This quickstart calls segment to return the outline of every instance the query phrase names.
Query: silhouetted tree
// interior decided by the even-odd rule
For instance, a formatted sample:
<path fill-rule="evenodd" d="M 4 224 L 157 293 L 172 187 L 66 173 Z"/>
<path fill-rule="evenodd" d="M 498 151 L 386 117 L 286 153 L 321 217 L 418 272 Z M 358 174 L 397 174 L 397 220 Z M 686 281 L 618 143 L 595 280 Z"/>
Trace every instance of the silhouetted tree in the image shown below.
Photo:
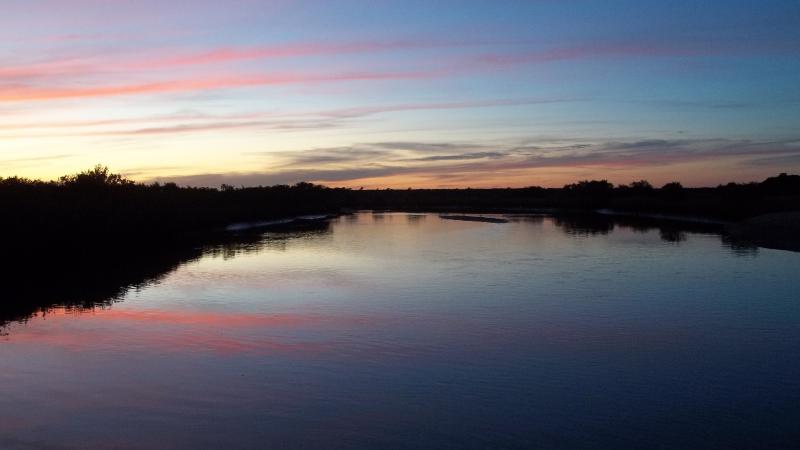
<path fill-rule="evenodd" d="M 667 183 L 661 187 L 662 191 L 671 192 L 678 192 L 683 191 L 683 187 L 681 183 L 676 181 L 671 182 Z"/>
<path fill-rule="evenodd" d="M 789 175 L 785 173 L 782 173 L 777 176 L 768 178 L 760 183 L 759 187 L 764 192 L 772 194 L 781 194 L 785 195 L 790 194 L 800 194 L 800 175 Z"/>
<path fill-rule="evenodd" d="M 666 198 L 673 199 L 679 199 L 684 197 L 685 193 L 685 189 L 680 182 L 673 181 L 668 183 L 661 187 L 660 191 Z"/>
<path fill-rule="evenodd" d="M 629 187 L 633 193 L 642 194 L 650 193 L 654 190 L 653 186 L 646 180 L 640 180 L 629 183 Z"/>
<path fill-rule="evenodd" d="M 613 184 L 612 184 L 606 180 L 583 180 L 576 183 L 565 185 L 564 190 L 570 193 L 587 195 L 592 196 L 605 196 L 611 194 L 613 191 Z"/>
<path fill-rule="evenodd" d="M 118 174 L 111 173 L 107 166 L 97 165 L 89 170 L 73 175 L 62 176 L 60 179 L 61 184 L 68 186 L 93 187 L 117 186 L 126 185 L 134 185 L 133 181 L 129 180 Z"/>

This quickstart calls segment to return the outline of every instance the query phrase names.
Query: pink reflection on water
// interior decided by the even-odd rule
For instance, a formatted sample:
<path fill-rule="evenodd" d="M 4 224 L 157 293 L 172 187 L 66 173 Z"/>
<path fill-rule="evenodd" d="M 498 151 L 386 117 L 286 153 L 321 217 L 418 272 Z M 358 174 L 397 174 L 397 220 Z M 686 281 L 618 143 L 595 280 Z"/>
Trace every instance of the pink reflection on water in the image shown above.
<path fill-rule="evenodd" d="M 55 348 L 72 352 L 95 351 L 163 353 L 212 353 L 220 355 L 263 355 L 280 354 L 296 357 L 333 353 L 352 356 L 368 354 L 370 358 L 399 353 L 409 356 L 441 352 L 443 339 L 450 348 L 469 348 L 474 352 L 490 354 L 509 345 L 537 348 L 557 348 L 580 352 L 593 350 L 616 351 L 635 351 L 656 346 L 680 345 L 700 336 L 686 328 L 673 325 L 651 325 L 621 324 L 614 320 L 606 324 L 552 317 L 521 321 L 506 319 L 512 326 L 501 327 L 487 326 L 479 320 L 438 313 L 421 315 L 395 314 L 391 316 L 348 313 L 326 314 L 308 311 L 279 313 L 195 311 L 156 309 L 139 310 L 120 308 L 79 311 L 59 308 L 37 317 L 25 324 L 13 324 L 3 339 L 6 344 L 44 348 Z M 353 333 L 379 338 L 389 336 L 393 338 L 369 342 L 358 341 Z M 394 334 L 409 327 L 418 331 L 414 335 Z"/>
<path fill-rule="evenodd" d="M 67 351 L 142 351 L 158 353 L 181 353 L 210 352 L 224 354 L 256 353 L 267 354 L 282 352 L 296 354 L 317 354 L 331 350 L 333 342 L 313 335 L 322 332 L 326 336 L 335 335 L 337 331 L 371 324 L 375 319 L 366 316 L 329 315 L 313 312 L 267 314 L 261 313 L 194 311 L 111 309 L 96 309 L 89 311 L 80 311 L 58 308 L 40 316 L 25 324 L 13 324 L 4 340 L 9 344 L 55 348 Z"/>

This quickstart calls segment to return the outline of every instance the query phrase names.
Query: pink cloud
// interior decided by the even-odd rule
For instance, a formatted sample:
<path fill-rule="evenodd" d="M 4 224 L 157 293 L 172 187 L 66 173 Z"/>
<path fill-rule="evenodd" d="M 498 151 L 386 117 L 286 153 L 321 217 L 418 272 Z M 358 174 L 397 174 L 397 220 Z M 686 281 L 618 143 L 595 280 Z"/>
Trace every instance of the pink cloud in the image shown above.
<path fill-rule="evenodd" d="M 14 65 L 13 62 L 6 62 L 4 67 L 0 67 L 0 79 L 56 77 L 67 75 L 83 76 L 113 72 L 148 71 L 177 68 L 184 66 L 221 64 L 261 59 L 288 58 L 359 53 L 371 53 L 398 50 L 469 45 L 461 43 L 404 40 L 400 41 L 334 43 L 318 42 L 287 44 L 267 46 L 223 47 L 204 50 L 188 51 L 184 49 L 162 50 L 154 50 L 147 49 L 143 55 L 91 54 L 66 58 L 61 57 Z"/>
<path fill-rule="evenodd" d="M 349 72 L 329 74 L 313 74 L 309 73 L 289 74 L 271 74 L 205 78 L 192 78 L 163 81 L 91 87 L 57 87 L 18 85 L 0 87 L 0 102 L 100 97 L 139 94 L 153 94 L 221 89 L 243 87 L 296 84 L 311 84 L 337 82 L 418 79 L 432 77 L 435 73 L 417 72 Z"/>
<path fill-rule="evenodd" d="M 326 83 L 346 81 L 389 80 L 456 76 L 504 67 L 600 57 L 659 57 L 727 54 L 739 50 L 726 47 L 672 43 L 594 43 L 532 51 L 489 54 L 447 58 L 432 63 L 418 60 L 410 70 L 389 70 L 382 72 L 373 69 L 334 73 L 319 72 L 259 74 L 255 75 L 231 74 L 232 68 L 224 66 L 229 63 L 259 59 L 280 58 L 296 58 L 317 55 L 332 55 L 452 46 L 470 46 L 476 43 L 410 41 L 335 43 L 324 42 L 244 47 L 223 47 L 202 51 L 155 51 L 135 58 L 112 55 L 90 56 L 56 59 L 17 65 L 7 63 L 0 70 L 0 101 L 24 101 L 98 97 L 221 89 L 236 87 L 293 84 L 317 85 Z M 197 65 L 221 65 L 226 71 L 224 76 L 194 75 L 190 78 L 161 80 L 146 82 L 121 82 L 110 85 L 96 85 L 97 77 L 119 79 L 119 73 L 148 76 L 152 80 L 161 70 L 163 75 L 177 68 Z M 353 109 L 352 114 L 359 115 L 360 111 Z M 443 110 L 450 107 L 446 104 L 442 104 Z M 345 110 L 335 114 L 348 114 Z"/>
<path fill-rule="evenodd" d="M 24 79 L 49 77 L 66 75 L 71 74 L 82 74 L 90 73 L 96 69 L 94 66 L 80 59 L 70 58 L 65 58 L 14 66 L 10 64 L 0 68 L 0 82 L 14 81 Z"/>
<path fill-rule="evenodd" d="M 258 59 L 302 57 L 306 56 L 377 52 L 411 48 L 423 48 L 437 45 L 431 43 L 408 41 L 397 41 L 395 42 L 370 42 L 337 44 L 329 43 L 307 43 L 276 46 L 246 47 L 231 47 L 219 48 L 206 51 L 194 52 L 169 56 L 158 56 L 122 64 L 125 69 L 161 69 L 189 65 L 214 64 Z"/>
<path fill-rule="evenodd" d="M 5 81 L 6 87 L 0 89 L 0 100 L 34 100 L 44 98 L 65 98 L 165 92 L 266 84 L 281 84 L 298 82 L 331 81 L 346 79 L 396 78 L 399 74 L 385 74 L 362 72 L 337 75 L 308 74 L 294 75 L 244 76 L 210 79 L 180 80 L 86 88 L 30 87 L 25 83 L 32 79 L 56 79 L 61 84 L 104 74 L 123 72 L 141 72 L 146 74 L 155 71 L 195 65 L 211 65 L 271 58 L 295 58 L 319 55 L 332 55 L 441 47 L 474 46 L 479 43 L 413 40 L 398 41 L 335 43 L 317 42 L 268 46 L 224 47 L 202 51 L 153 51 L 141 56 L 93 55 L 79 56 L 19 64 L 7 63 L 0 70 L 0 83 Z M 709 53 L 714 50 L 702 47 L 655 44 L 593 44 L 580 46 L 555 48 L 540 51 L 482 55 L 474 56 L 462 61 L 452 60 L 437 70 L 426 68 L 425 72 L 431 75 L 444 76 L 468 73 L 477 69 L 509 65 L 519 65 L 604 56 L 690 56 Z M 411 70 L 405 77 L 418 72 Z"/>

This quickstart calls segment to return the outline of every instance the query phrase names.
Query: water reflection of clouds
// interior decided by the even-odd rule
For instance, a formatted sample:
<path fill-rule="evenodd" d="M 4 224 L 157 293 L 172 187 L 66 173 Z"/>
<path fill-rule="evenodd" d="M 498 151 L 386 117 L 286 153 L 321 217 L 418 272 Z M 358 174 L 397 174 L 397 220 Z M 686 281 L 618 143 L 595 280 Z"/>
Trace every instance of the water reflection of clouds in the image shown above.
<path fill-rule="evenodd" d="M 317 357 L 327 354 L 373 359 L 380 358 L 432 357 L 446 348 L 468 350 L 476 356 L 495 357 L 498 351 L 506 354 L 534 350 L 604 351 L 625 352 L 687 345 L 703 337 L 703 331 L 671 323 L 630 323 L 589 321 L 544 315 L 535 319 L 504 317 L 502 326 L 488 326 L 483 319 L 442 313 L 414 314 L 329 314 L 317 312 L 278 313 L 274 314 L 187 310 L 144 310 L 111 308 L 84 312 L 57 309 L 25 325 L 14 325 L 12 332 L 4 338 L 5 345 L 82 352 L 108 351 L 124 354 L 142 352 L 149 354 L 187 354 L 208 353 L 222 355 L 281 355 L 292 358 Z"/>
<path fill-rule="evenodd" d="M 765 251 L 763 257 L 743 261 L 718 245 L 719 234 L 658 224 L 629 226 L 618 220 L 607 234 L 580 231 L 593 228 L 568 219 L 514 217 L 510 224 L 443 221 L 434 215 L 411 225 L 408 215 L 396 214 L 377 227 L 369 214 L 335 220 L 332 233 L 323 239 L 297 237 L 276 249 L 248 247 L 227 260 L 208 254 L 188 265 L 166 265 L 173 274 L 106 308 L 54 308 L 45 316 L 12 326 L 0 342 L 0 447 L 16 446 L 1 435 L 29 436 L 32 448 L 63 441 L 88 447 L 112 447 L 134 442 L 144 447 L 196 447 L 278 442 L 286 429 L 326 439 L 384 427 L 397 435 L 450 421 L 460 437 L 465 413 L 476 419 L 465 423 L 476 434 L 463 442 L 478 442 L 489 418 L 506 425 L 510 416 L 521 418 L 506 434 L 529 432 L 529 423 L 543 423 L 560 414 L 566 430 L 581 421 L 590 433 L 616 413 L 638 417 L 655 403 L 665 414 L 616 428 L 634 430 L 700 404 L 699 414 L 686 422 L 701 423 L 729 404 L 747 405 L 755 391 L 774 412 L 794 399 L 786 394 L 797 373 L 795 360 L 775 356 L 792 355 L 798 341 L 794 307 L 796 254 Z M 662 244 L 665 233 L 676 231 L 690 237 L 679 246 Z M 741 408 L 746 422 L 753 408 Z M 597 409 L 584 409 L 588 398 Z M 26 420 L 3 420 L 10 414 Z"/>
<path fill-rule="evenodd" d="M 26 346 L 57 348 L 69 351 L 90 351 L 109 350 L 121 352 L 142 351 L 150 353 L 182 353 L 209 352 L 223 354 L 255 353 L 260 354 L 285 353 L 295 356 L 330 351 L 334 341 L 319 337 L 320 333 L 335 336 L 337 331 L 366 326 L 373 326 L 376 319 L 362 315 L 334 315 L 311 312 L 265 314 L 259 313 L 177 310 L 142 310 L 119 308 L 111 308 L 80 312 L 76 310 L 56 309 L 25 325 L 12 325 L 12 332 L 5 337 L 6 344 Z"/>
<path fill-rule="evenodd" d="M 364 289 L 368 287 L 368 281 L 346 271 L 330 267 L 299 267 L 293 257 L 292 261 L 279 260 L 287 264 L 283 265 L 275 263 L 267 264 L 263 259 L 269 259 L 269 255 L 254 259 L 237 261 L 236 267 L 219 266 L 212 263 L 189 267 L 169 275 L 168 280 L 171 286 L 182 290 L 200 292 L 210 289 L 217 291 L 228 289 L 262 290 L 266 293 L 273 289 L 298 288 L 327 288 L 351 290 L 356 289 Z M 146 288 L 140 291 L 147 295 Z M 202 280 L 203 286 L 196 285 Z M 329 262 L 335 265 L 335 260 Z"/>
<path fill-rule="evenodd" d="M 418 225 L 425 221 L 428 215 L 424 214 L 414 214 L 408 213 L 410 214 L 406 214 L 406 222 L 411 225 Z"/>
<path fill-rule="evenodd" d="M 442 239 L 449 240 L 450 245 L 472 246 L 475 239 L 487 243 L 486 236 L 503 234 L 505 241 L 526 245 L 527 234 L 511 231 L 506 227 L 536 225 L 530 230 L 548 235 L 554 245 L 558 239 L 538 227 L 546 223 L 569 236 L 583 238 L 614 235 L 617 239 L 627 232 L 644 233 L 656 232 L 659 240 L 682 245 L 695 234 L 720 236 L 724 246 L 737 256 L 757 255 L 756 247 L 729 241 L 718 225 L 683 223 L 634 217 L 614 217 L 602 215 L 572 215 L 516 214 L 508 215 L 511 224 L 487 224 L 478 222 L 444 221 L 426 214 L 389 212 L 383 213 L 346 214 L 327 223 L 314 224 L 312 229 L 242 233 L 232 237 L 225 242 L 177 252 L 164 249 L 164 255 L 150 253 L 142 258 L 132 255 L 111 275 L 93 268 L 90 261 L 72 274 L 69 269 L 59 274 L 37 273 L 35 282 L 22 280 L 16 289 L 13 276 L 8 286 L 14 296 L 23 300 L 6 301 L 0 310 L 0 326 L 10 320 L 23 319 L 35 311 L 61 305 L 88 307 L 124 299 L 132 292 L 147 295 L 149 284 L 162 282 L 177 289 L 200 294 L 196 289 L 198 278 L 215 282 L 209 288 L 219 293 L 226 289 L 246 289 L 265 291 L 287 289 L 323 291 L 332 289 L 340 295 L 373 288 L 368 277 L 375 269 L 405 261 L 407 265 L 399 270 L 424 276 L 422 265 L 409 260 L 416 258 L 427 264 L 445 257 L 433 243 Z M 88 280 L 88 274 L 103 273 Z M 481 232 L 482 236 L 472 236 L 472 231 Z M 462 236 L 469 241 L 456 243 Z M 483 252 L 479 250 L 471 253 L 472 257 Z M 41 291 L 46 285 L 54 288 Z M 494 244 L 508 245 L 498 240 Z"/>

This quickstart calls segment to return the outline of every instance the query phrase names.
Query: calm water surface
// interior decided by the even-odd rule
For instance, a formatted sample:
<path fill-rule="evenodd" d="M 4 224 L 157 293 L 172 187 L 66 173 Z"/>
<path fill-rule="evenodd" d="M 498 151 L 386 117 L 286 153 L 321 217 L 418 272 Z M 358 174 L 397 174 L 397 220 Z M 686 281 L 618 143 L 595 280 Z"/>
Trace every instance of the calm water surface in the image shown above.
<path fill-rule="evenodd" d="M 246 245 L 218 249 L 183 265 L 153 283 L 126 291 L 116 303 L 91 309 L 61 308 L 6 326 L 0 339 L 0 448 L 554 448 L 664 447 L 773 448 L 800 446 L 800 253 L 763 249 L 738 249 L 725 246 L 718 235 L 579 223 L 546 217 L 516 218 L 506 224 L 443 220 L 435 215 L 365 213 L 334 219 L 328 229 L 287 234 L 269 233 Z"/>

